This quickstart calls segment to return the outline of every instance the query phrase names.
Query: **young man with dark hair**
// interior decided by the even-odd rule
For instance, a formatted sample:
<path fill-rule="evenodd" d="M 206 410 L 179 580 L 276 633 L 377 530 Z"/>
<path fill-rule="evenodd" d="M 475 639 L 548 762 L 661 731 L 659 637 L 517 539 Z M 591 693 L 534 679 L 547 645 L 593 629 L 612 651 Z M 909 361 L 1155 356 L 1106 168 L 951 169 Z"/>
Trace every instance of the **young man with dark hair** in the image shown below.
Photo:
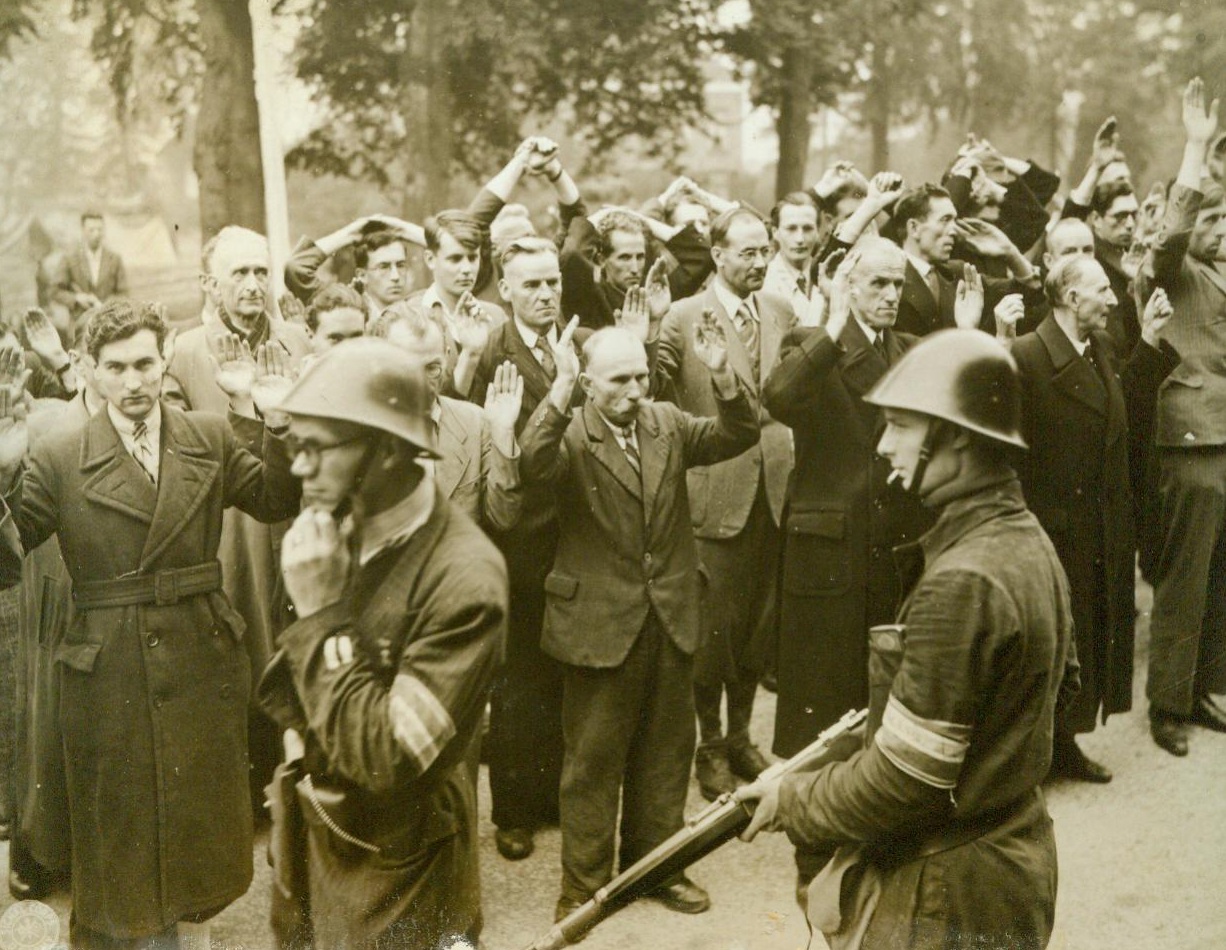
<path fill-rule="evenodd" d="M 362 336 L 366 327 L 366 311 L 362 296 L 350 286 L 342 284 L 331 284 L 317 292 L 312 298 L 306 309 L 306 324 L 312 336 L 313 351 L 318 354 L 345 340 Z"/>
<path fill-rule="evenodd" d="M 283 443 L 266 430 L 262 462 L 242 448 L 223 417 L 183 412 L 160 401 L 166 326 L 154 306 L 112 302 L 91 320 L 86 343 L 90 373 L 106 409 L 35 444 L 20 482 L 15 484 L 28 444 L 23 412 L 7 387 L 0 397 L 0 485 L 12 485 L 1 524 L 0 572 L 9 584 L 19 579 L 22 555 L 56 532 L 72 577 L 77 620 L 55 653 L 63 671 L 61 711 L 72 832 L 72 946 L 94 948 L 207 946 L 206 921 L 246 891 L 252 876 L 252 809 L 248 784 L 247 701 L 252 671 L 242 643 L 244 624 L 223 593 L 218 551 L 224 509 L 233 505 L 267 522 L 289 517 L 299 509 L 299 493 Z"/>
<path fill-rule="evenodd" d="M 820 211 L 810 192 L 792 192 L 781 198 L 771 210 L 770 219 L 771 237 L 776 250 L 766 269 L 763 286 L 764 292 L 789 300 L 798 321 L 810 324 L 818 322 L 809 316 L 815 305 L 820 315 L 823 299 L 811 273 L 819 235 Z"/>

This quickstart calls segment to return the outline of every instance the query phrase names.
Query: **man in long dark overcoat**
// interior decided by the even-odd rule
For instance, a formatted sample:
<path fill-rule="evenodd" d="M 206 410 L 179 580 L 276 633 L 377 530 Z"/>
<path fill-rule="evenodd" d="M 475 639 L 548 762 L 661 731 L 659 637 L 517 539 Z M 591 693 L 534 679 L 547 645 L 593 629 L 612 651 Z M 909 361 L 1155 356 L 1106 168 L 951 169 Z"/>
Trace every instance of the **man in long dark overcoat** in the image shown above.
<path fill-rule="evenodd" d="M 88 347 L 95 382 L 108 407 L 80 425 L 43 439 L 33 447 L 23 476 L 8 496 L 0 525 L 0 579 L 11 584 L 20 579 L 22 555 L 56 532 L 73 583 L 74 619 L 54 655 L 63 672 L 60 709 L 71 820 L 72 886 L 71 944 L 77 948 L 177 947 L 179 930 L 202 942 L 199 925 L 245 892 L 252 877 L 252 815 L 247 779 L 246 712 L 251 670 L 242 644 L 244 622 L 223 596 L 217 554 L 223 509 L 233 506 L 267 521 L 283 519 L 297 511 L 300 495 L 280 439 L 266 437 L 263 463 L 240 447 L 225 419 L 215 415 L 183 412 L 160 401 L 166 328 L 155 308 L 116 301 L 92 319 Z M 26 434 L 10 387 L 0 394 L 0 484 L 10 486 L 25 454 Z"/>

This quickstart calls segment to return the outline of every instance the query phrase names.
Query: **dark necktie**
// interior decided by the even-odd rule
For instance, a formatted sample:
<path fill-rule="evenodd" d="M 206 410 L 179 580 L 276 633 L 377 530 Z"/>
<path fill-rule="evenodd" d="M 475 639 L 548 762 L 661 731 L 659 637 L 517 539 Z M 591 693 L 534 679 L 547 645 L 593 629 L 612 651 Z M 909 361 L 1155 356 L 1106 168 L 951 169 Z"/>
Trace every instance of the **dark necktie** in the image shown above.
<path fill-rule="evenodd" d="M 930 267 L 925 280 L 935 302 L 939 305 L 940 301 L 940 281 L 935 267 Z"/>
<path fill-rule="evenodd" d="M 759 333 L 758 322 L 754 317 L 748 301 L 744 300 L 739 306 L 734 317 L 734 323 L 738 334 L 748 354 L 755 378 L 757 376 L 759 364 Z"/>
<path fill-rule="evenodd" d="M 622 432 L 624 443 L 624 450 L 628 461 L 637 476 L 641 479 L 641 458 L 638 449 L 635 444 L 634 437 L 635 430 L 633 425 L 622 427 Z"/>
<path fill-rule="evenodd" d="M 1106 376 L 1103 365 L 1096 352 L 1094 344 L 1091 341 L 1087 346 L 1084 352 L 1084 357 L 1094 371 L 1100 382 L 1106 385 Z"/>
<path fill-rule="evenodd" d="M 887 349 L 884 338 L 884 330 L 877 333 L 873 343 L 874 348 L 881 358 L 888 368 L 890 364 Z"/>
<path fill-rule="evenodd" d="M 556 365 L 555 360 L 547 339 L 544 335 L 539 335 L 533 348 L 541 365 L 550 381 L 554 380 L 556 373 Z"/>

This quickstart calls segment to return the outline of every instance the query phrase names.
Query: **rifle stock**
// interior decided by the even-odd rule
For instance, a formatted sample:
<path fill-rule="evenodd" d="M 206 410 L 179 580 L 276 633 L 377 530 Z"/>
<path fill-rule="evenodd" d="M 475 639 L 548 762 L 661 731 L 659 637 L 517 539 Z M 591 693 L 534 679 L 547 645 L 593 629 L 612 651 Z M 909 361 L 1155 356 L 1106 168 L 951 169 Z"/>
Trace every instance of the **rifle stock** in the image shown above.
<path fill-rule="evenodd" d="M 554 925 L 551 930 L 528 946 L 525 950 L 559 950 L 578 940 L 602 920 L 664 883 L 742 832 L 752 817 L 752 809 L 729 793 L 725 794 L 688 819 L 684 827 L 633 865 L 615 877 L 589 900 Z M 758 781 L 771 780 L 790 773 L 808 771 L 828 762 L 847 757 L 853 749 L 851 741 L 861 735 L 868 710 L 850 711 L 809 745 L 791 758 L 774 764 L 762 773 Z"/>

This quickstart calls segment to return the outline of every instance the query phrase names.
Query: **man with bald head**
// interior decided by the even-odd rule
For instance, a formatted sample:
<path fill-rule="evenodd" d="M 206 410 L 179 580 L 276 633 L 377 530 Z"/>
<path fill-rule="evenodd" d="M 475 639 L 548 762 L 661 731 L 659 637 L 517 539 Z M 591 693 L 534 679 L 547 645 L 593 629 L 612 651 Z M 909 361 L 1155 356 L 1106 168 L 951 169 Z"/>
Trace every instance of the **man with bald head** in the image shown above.
<path fill-rule="evenodd" d="M 246 341 L 252 355 L 262 346 L 276 347 L 294 365 L 313 350 L 311 340 L 304 328 L 272 316 L 269 311 L 269 249 L 266 237 L 246 228 L 227 226 L 203 246 L 200 282 L 206 300 L 199 325 L 179 335 L 168 373 L 179 380 L 192 409 L 226 415 L 231 397 L 218 386 L 215 359 L 220 358 L 219 340 L 234 336 Z M 246 625 L 244 642 L 254 672 L 262 670 L 270 657 L 276 626 L 279 578 L 277 550 L 288 523 L 264 524 L 234 508 L 225 511 L 218 557 L 222 566 L 224 590 Z M 250 748 L 252 759 L 252 790 L 258 803 L 275 763 L 278 747 L 277 732 L 253 704 Z"/>
<path fill-rule="evenodd" d="M 901 594 L 891 549 L 922 534 L 933 521 L 913 496 L 886 484 L 892 466 L 875 451 L 883 423 L 880 411 L 861 399 L 918 338 L 893 330 L 908 263 L 903 251 L 889 240 L 864 237 L 837 271 L 826 326 L 794 328 L 783 340 L 778 364 L 764 383 L 762 402 L 773 418 L 791 427 L 796 447 L 784 526 L 778 648 L 778 693 L 773 751 L 786 757 L 796 753 L 848 710 L 868 704 L 868 628 L 893 622 Z M 797 854 L 803 884 L 825 863 L 825 856 Z"/>
<path fill-rule="evenodd" d="M 715 395 L 716 417 L 695 417 L 668 403 L 649 401 L 649 364 L 641 335 L 619 327 L 596 331 L 584 345 L 585 371 L 569 343 L 578 319 L 573 320 L 554 350 L 556 373 L 552 387 L 521 434 L 523 478 L 555 487 L 560 531 L 556 558 L 547 579 L 542 648 L 563 664 L 564 765 L 560 792 L 563 877 L 558 919 L 591 897 L 612 878 L 621 798 L 620 867 L 624 870 L 682 827 L 691 756 L 694 750 L 693 656 L 699 640 L 699 557 L 691 526 L 685 470 L 734 458 L 752 447 L 759 437 L 755 408 L 729 364 L 726 336 L 710 312 L 694 329 L 694 356 L 706 366 Z M 710 906 L 707 894 L 682 874 L 650 895 L 675 911 L 698 914 Z M 577 412 L 570 411 L 576 385 L 581 385 L 585 399 Z"/>

